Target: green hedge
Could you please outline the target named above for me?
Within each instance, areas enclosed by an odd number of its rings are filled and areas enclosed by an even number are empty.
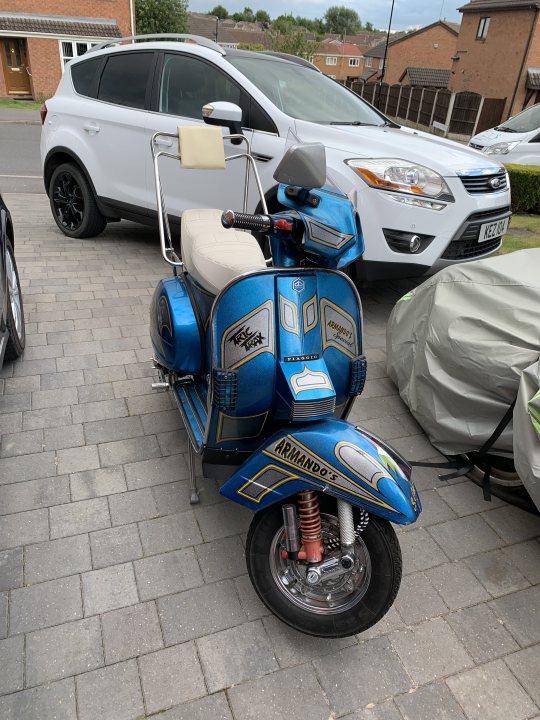
[[[511,164],[504,165],[509,173],[512,199],[512,212],[540,213],[540,166],[535,166]]]

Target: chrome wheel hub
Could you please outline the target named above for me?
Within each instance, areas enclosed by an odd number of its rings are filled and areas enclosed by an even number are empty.
[[[23,327],[22,308],[22,304],[19,286],[17,276],[13,259],[10,252],[6,252],[6,265],[8,293],[11,311],[15,326],[18,338],[21,339]]]

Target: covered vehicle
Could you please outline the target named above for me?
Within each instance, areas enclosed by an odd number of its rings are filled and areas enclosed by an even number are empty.
[[[464,454],[474,456],[492,435],[511,404],[517,399],[512,419],[489,451],[494,458],[492,480],[508,485],[523,483],[536,506],[540,509],[540,390],[539,370],[540,338],[540,249],[530,249],[444,269],[404,296],[393,309],[387,328],[387,356],[388,374],[398,387],[400,395],[435,447],[443,454],[452,456]]]

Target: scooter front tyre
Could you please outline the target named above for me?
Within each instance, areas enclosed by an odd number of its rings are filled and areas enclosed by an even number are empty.
[[[275,563],[276,537],[284,532],[281,504],[277,504],[257,513],[251,522],[246,543],[246,559],[249,576],[256,591],[263,603],[282,621],[298,631],[315,636],[333,638],[350,636],[364,631],[377,623],[386,613],[393,603],[401,584],[402,566],[401,552],[394,529],[388,521],[370,515],[368,524],[361,534],[362,552],[366,553],[370,571],[362,592],[342,609],[315,607],[311,610],[299,606],[292,596],[288,597],[276,578]],[[337,509],[335,501],[325,496],[322,511],[327,519],[337,522]]]

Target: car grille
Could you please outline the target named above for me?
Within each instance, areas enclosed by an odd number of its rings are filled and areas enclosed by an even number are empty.
[[[483,146],[472,142],[470,142],[468,146],[474,149],[479,150],[481,151],[483,148]]]
[[[505,169],[491,175],[473,176],[459,176],[465,188],[470,195],[483,194],[496,192],[500,192],[509,188]],[[494,178],[498,178],[500,183],[496,188],[492,187],[489,182]]]
[[[505,216],[510,212],[510,207],[508,206],[497,210],[481,211],[470,215],[466,222],[464,229],[458,237],[451,241],[440,258],[448,260],[464,260],[482,256],[490,253],[498,249],[502,242],[502,237],[496,237],[482,243],[478,243],[481,225],[486,222],[491,222],[500,219]]]
[[[292,406],[292,411],[291,416],[292,420],[297,420],[334,414],[335,408],[335,396],[321,400],[311,401],[293,401]]]

